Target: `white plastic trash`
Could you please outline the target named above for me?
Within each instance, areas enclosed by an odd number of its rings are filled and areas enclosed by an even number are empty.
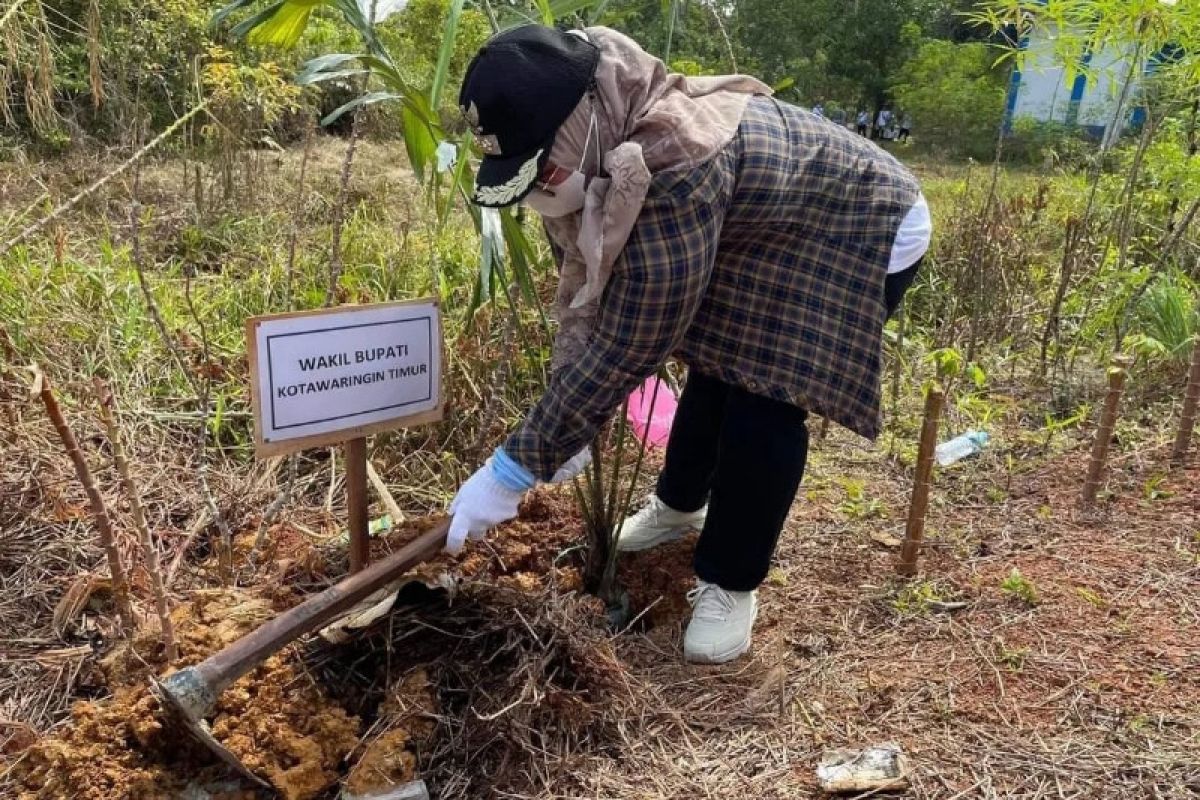
[[[937,445],[935,449],[935,458],[940,466],[947,466],[979,452],[986,446],[990,438],[987,432],[981,431],[968,431],[950,440]]]

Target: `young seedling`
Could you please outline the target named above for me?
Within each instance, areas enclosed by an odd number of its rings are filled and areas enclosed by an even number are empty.
[[[132,630],[135,626],[135,618],[131,603],[128,583],[107,510],[87,463],[54,395],[49,379],[36,364],[29,367],[34,377],[31,394],[41,400],[53,425],[57,432],[75,469],[77,476],[87,495],[100,542],[106,554],[111,576],[113,596],[123,630]]]
[[[1087,474],[1080,499],[1080,507],[1086,511],[1091,509],[1094,505],[1106,464],[1109,447],[1117,421],[1119,406],[1131,360],[1126,356],[1118,354],[1113,356],[1108,372],[1108,390],[1100,422],[1093,445]]]
[[[175,662],[177,653],[173,627],[169,611],[169,603],[157,548],[154,544],[137,488],[132,478],[119,427],[114,412],[114,398],[108,385],[101,378],[95,377],[94,385],[99,405],[99,415],[112,447],[113,457],[124,491],[128,497],[147,571],[150,577],[167,663]]]
[[[1001,590],[1031,607],[1040,604],[1040,596],[1034,583],[1022,575],[1018,569],[1014,568],[1001,584]]]

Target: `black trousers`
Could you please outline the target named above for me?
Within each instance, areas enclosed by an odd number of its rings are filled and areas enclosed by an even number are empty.
[[[808,449],[807,410],[759,395],[694,371],[689,373],[671,431],[656,492],[660,500],[675,510],[691,512],[708,503],[707,519],[696,550],[694,568],[698,578],[734,592],[757,589],[767,575],[778,538],[803,477]],[[916,276],[918,265],[888,277],[884,293],[890,317]]]

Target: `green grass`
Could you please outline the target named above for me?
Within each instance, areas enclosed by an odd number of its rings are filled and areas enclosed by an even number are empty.
[[[141,252],[143,268],[165,325],[193,377],[211,377],[211,402],[220,412],[212,426],[212,441],[244,456],[249,454],[248,388],[245,363],[244,321],[251,316],[288,310],[288,242],[291,233],[299,152],[290,152],[284,166],[268,176],[255,204],[211,203],[203,217],[197,217],[189,194],[177,191],[178,169],[168,162],[143,175]],[[80,212],[65,221],[57,242],[53,228],[0,257],[0,315],[20,361],[42,364],[69,405],[91,403],[87,388],[94,373],[108,376],[124,406],[154,415],[194,410],[195,393],[148,312],[134,265],[125,194],[115,186],[105,202]],[[447,335],[450,402],[464,413],[484,401],[511,312],[503,299],[498,309],[486,303],[475,316],[470,314],[478,267],[479,242],[469,218],[460,210],[439,226],[427,199],[395,163],[395,149],[363,142],[350,190],[341,238],[343,267],[337,302],[369,303],[436,295],[442,302]],[[292,309],[318,308],[325,305],[342,141],[331,139],[320,142],[310,167],[291,278]],[[499,410],[510,418],[535,398],[543,376],[535,360],[549,345],[534,309],[518,300],[522,332],[516,353],[526,344],[528,358],[517,359]],[[194,313],[187,303],[188,274]],[[552,280],[552,271],[545,268],[541,280]],[[204,357],[203,337],[208,340],[208,364]],[[0,206],[0,220],[11,210]]]

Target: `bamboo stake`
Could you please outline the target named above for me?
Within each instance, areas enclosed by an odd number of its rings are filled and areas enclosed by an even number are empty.
[[[910,576],[915,574],[924,531],[925,519],[932,482],[932,473],[940,416],[946,393],[941,385],[935,382],[927,389],[925,407],[913,488],[898,572],[902,575]]]
[[[1100,422],[1092,448],[1088,471],[1080,498],[1080,508],[1087,511],[1093,507],[1107,460],[1109,447],[1115,427],[1121,398],[1131,360],[1127,356],[1115,354],[1108,369],[1108,389]]]
[[[94,385],[99,405],[99,416],[108,436],[113,452],[113,459],[129,502],[147,570],[150,575],[156,610],[159,621],[167,663],[173,663],[178,656],[169,608],[169,604],[158,551],[153,541],[139,494],[132,478],[120,431],[114,412],[114,399],[109,386],[101,378],[95,377]]]
[[[122,628],[131,631],[135,625],[135,618],[131,604],[128,584],[108,513],[86,461],[55,397],[49,380],[36,364],[29,367],[34,377],[31,394],[40,398],[74,466],[77,476],[87,495],[100,542],[105,551],[111,575],[113,594]]]
[[[1184,465],[1200,409],[1200,335],[1194,340],[1192,357],[1180,424],[1172,449],[1171,462],[1173,466],[1180,467]]]

